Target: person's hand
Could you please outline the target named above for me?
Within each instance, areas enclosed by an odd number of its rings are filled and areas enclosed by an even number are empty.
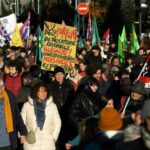
[[[121,115],[121,117],[123,120],[125,116],[125,112],[121,112],[120,117]]]
[[[72,146],[71,144],[67,143],[65,144],[66,150],[70,150]]]
[[[27,141],[26,136],[20,136],[20,140],[21,144],[22,144]]]

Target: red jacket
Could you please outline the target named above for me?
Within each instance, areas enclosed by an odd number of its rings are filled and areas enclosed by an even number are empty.
[[[18,95],[19,90],[22,85],[21,80],[21,75],[19,74],[16,75],[18,76],[13,77],[9,75],[6,76],[5,83],[5,88],[9,90],[16,96]]]

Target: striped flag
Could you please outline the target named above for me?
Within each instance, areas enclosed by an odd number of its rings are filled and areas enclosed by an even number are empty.
[[[149,53],[144,61],[144,63],[140,73],[139,74],[136,80],[138,80],[141,76],[145,76],[146,75],[150,76],[150,53]]]
[[[28,13],[28,18],[27,19],[22,26],[19,31],[20,31],[21,36],[24,41],[28,41],[27,40],[30,34],[30,13]]]

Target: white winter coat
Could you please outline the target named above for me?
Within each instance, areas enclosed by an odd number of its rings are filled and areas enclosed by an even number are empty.
[[[56,106],[53,101],[52,97],[50,97],[47,101],[45,111],[45,116],[46,116],[44,125],[42,130],[41,131],[38,126],[38,129],[37,127],[36,120],[35,111],[34,113],[33,99],[29,97],[28,100],[23,106],[21,113],[23,119],[25,124],[27,127],[28,131],[32,130],[35,131],[36,130],[35,135],[36,137],[36,143],[32,144],[28,144],[26,141],[24,144],[24,150],[55,150],[55,142],[57,139],[60,132],[61,126],[61,122],[59,114]],[[37,128],[37,131],[36,129]]]

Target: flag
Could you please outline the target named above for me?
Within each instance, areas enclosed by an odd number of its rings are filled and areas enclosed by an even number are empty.
[[[77,11],[78,0],[75,0],[75,8]]]
[[[11,41],[11,39],[8,33],[7,32],[6,28],[2,25],[0,25],[0,34],[3,38],[4,40]]]
[[[25,46],[24,45],[19,31],[17,23],[15,27],[15,28],[12,39],[10,43],[10,46],[21,47]]]
[[[28,13],[28,17],[26,21],[25,21],[20,29],[20,33],[23,40],[26,41],[27,41],[28,38],[30,34],[30,13]]]
[[[40,27],[41,26],[38,26],[38,30],[37,39],[36,54],[36,56],[41,63],[42,60],[42,51],[43,47],[44,37],[43,33]]]
[[[65,27],[66,24],[64,20],[62,20],[62,25],[64,25]]]
[[[122,30],[121,39],[121,40],[123,44],[123,51],[126,51],[128,47],[127,43],[127,39],[126,34],[125,25]]]
[[[123,47],[123,43],[119,34],[118,41],[118,50],[117,54],[119,58],[121,64],[125,63],[124,62],[124,58]]]
[[[88,23],[87,34],[86,38],[90,40],[92,40],[92,30],[91,17],[89,12]]]
[[[98,45],[98,44],[100,41],[99,32],[98,34],[98,29],[96,19],[94,16],[92,23],[92,32],[93,30],[92,35],[92,46]]]
[[[5,43],[4,42],[3,38],[0,34],[0,47],[3,47]]]
[[[109,44],[110,42],[110,29],[109,27],[105,33],[104,32],[103,38],[105,39],[105,43]]]
[[[139,45],[137,37],[135,30],[134,25],[132,25],[131,39],[131,44],[130,53],[135,54],[136,54],[139,48]]]
[[[143,68],[142,68],[140,73],[139,76],[139,77],[142,76],[150,76],[150,52],[145,59],[144,61]]]
[[[78,23],[77,14],[75,14],[74,19],[74,23],[73,21],[74,27],[78,28]]]
[[[14,30],[16,23],[16,18],[15,14],[10,14],[12,15],[9,15],[5,17],[0,18],[0,42],[2,47],[4,45],[4,41],[7,41],[5,40],[10,41],[11,41]]]
[[[77,45],[77,49],[80,49],[84,47],[84,43],[82,38],[80,37]]]

